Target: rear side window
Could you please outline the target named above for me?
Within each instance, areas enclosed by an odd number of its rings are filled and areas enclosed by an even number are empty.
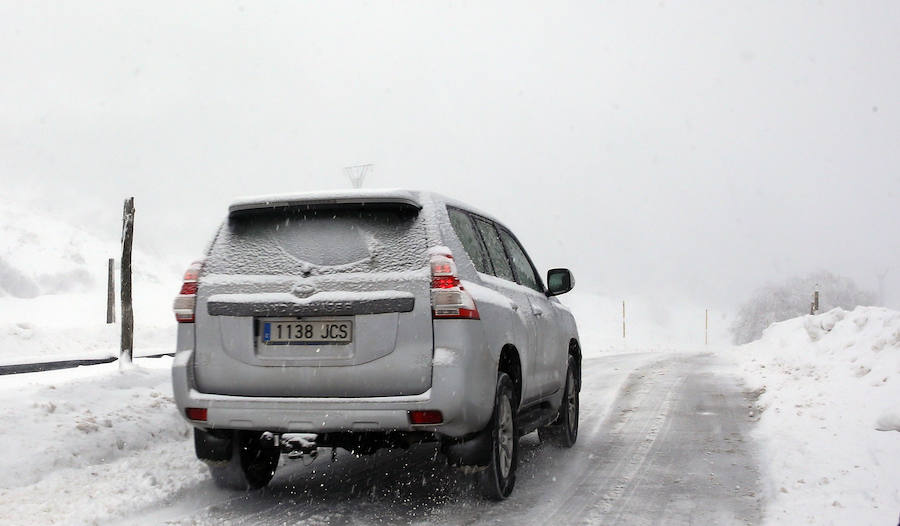
[[[514,277],[501,242],[494,226],[490,223],[479,218],[475,218],[475,222],[485,244],[494,270],[493,275],[497,277],[511,281],[515,281]]]
[[[334,274],[353,272],[388,272],[420,269],[427,263],[427,237],[426,230],[417,212],[399,208],[359,207],[269,210],[230,217],[215,240],[206,263],[207,272],[229,274],[297,275],[304,276]]]
[[[460,210],[452,208],[448,208],[448,212],[452,227],[478,272],[487,273],[492,273],[487,261],[487,256],[479,235],[475,228],[469,215]]]
[[[533,289],[539,292],[543,292],[542,285],[533,268],[523,248],[510,233],[503,229],[500,229],[500,235],[508,254],[519,283],[525,286]]]

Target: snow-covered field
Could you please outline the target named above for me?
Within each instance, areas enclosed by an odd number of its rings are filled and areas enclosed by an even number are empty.
[[[706,329],[706,308],[683,301],[677,304],[667,304],[640,296],[631,296],[625,299],[625,338],[622,337],[623,327],[622,299],[609,297],[576,287],[572,292],[560,297],[560,301],[570,307],[577,320],[580,335],[586,353],[599,353],[639,351],[700,351],[729,345],[731,338],[728,328],[732,322],[727,314],[715,309],[708,309],[708,344],[705,343]]]
[[[881,308],[859,307],[849,312],[838,309],[814,316],[806,316],[771,325],[759,341],[727,351],[736,357],[749,388],[762,393],[758,401],[761,414],[754,433],[761,445],[767,496],[766,516],[768,524],[895,524],[900,513],[900,341],[900,312]]]
[[[111,231],[102,239],[82,228],[45,213],[0,199],[0,335],[0,364],[24,363],[69,359],[109,357],[117,354],[119,345],[119,325],[106,325],[107,258],[112,257],[118,262],[121,252],[116,224],[110,226]],[[171,303],[179,285],[179,275],[173,264],[144,252],[137,241],[133,256],[133,286],[135,325],[135,355],[148,355],[171,351],[174,347],[174,322]],[[118,303],[116,317],[120,319]]]

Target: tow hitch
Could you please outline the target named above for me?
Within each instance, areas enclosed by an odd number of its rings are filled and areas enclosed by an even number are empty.
[[[316,458],[318,453],[318,447],[316,443],[317,435],[306,433],[287,433],[279,435],[269,432],[264,432],[261,437],[261,441],[264,447],[277,448],[290,459],[296,459],[307,458],[311,460]]]

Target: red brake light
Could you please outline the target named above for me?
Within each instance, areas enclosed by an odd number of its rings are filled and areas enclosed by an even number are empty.
[[[179,293],[174,300],[173,309],[177,323],[193,323],[195,319],[196,293],[197,293],[199,276],[202,270],[203,262],[201,259],[192,263],[185,273],[182,286]]]
[[[184,282],[179,294],[184,295],[195,295],[197,292],[197,282]]]
[[[460,286],[459,285],[459,279],[453,276],[437,276],[432,278],[432,289],[448,289]]]

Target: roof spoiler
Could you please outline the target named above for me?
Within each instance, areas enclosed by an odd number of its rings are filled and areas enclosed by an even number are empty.
[[[229,216],[247,213],[272,211],[276,209],[310,209],[370,206],[386,206],[421,210],[422,206],[413,194],[407,191],[399,190],[386,191],[382,190],[358,190],[341,192],[320,192],[290,195],[279,195],[261,196],[238,199],[229,206]]]

